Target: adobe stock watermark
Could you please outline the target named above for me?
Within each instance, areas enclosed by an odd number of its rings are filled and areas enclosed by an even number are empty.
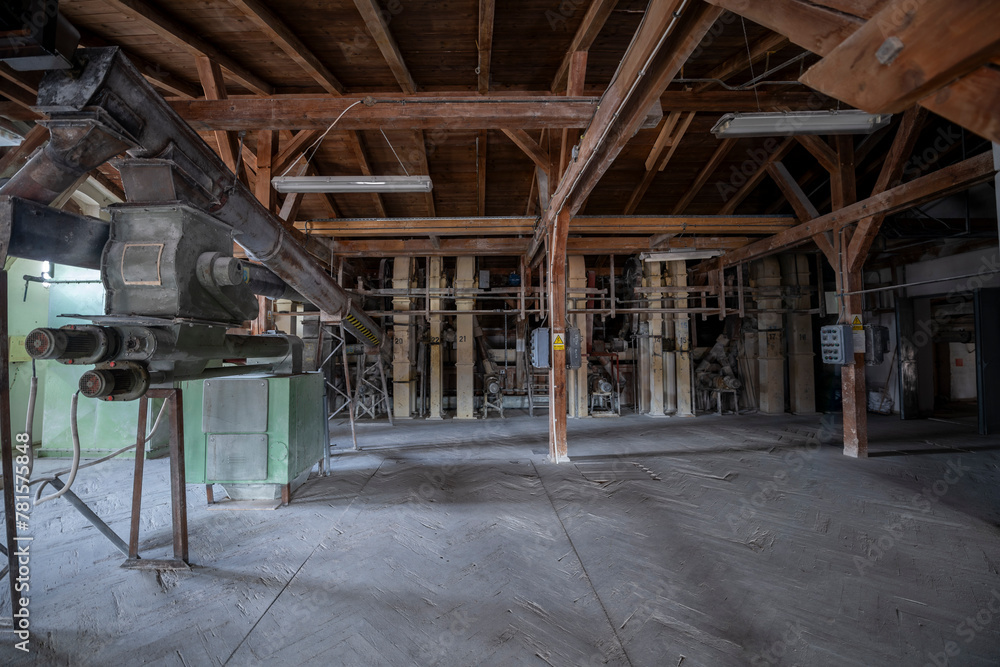
[[[897,546],[905,533],[907,523],[912,521],[917,513],[926,515],[931,512],[935,504],[972,469],[962,465],[961,458],[948,462],[946,471],[941,477],[912,496],[909,501],[909,510],[884,526],[880,534],[869,546],[868,552],[865,556],[855,555],[853,560],[859,575],[865,576],[868,570],[873,567],[889,552]]]
[[[1000,592],[994,587],[990,592],[990,597],[987,603],[977,613],[962,620],[955,628],[954,634],[964,642],[965,646],[972,644],[980,633],[987,629],[1000,614]],[[951,660],[961,654],[963,645],[953,639],[945,643],[940,652],[927,651],[928,660],[924,663],[924,667],[947,667],[953,664]]]

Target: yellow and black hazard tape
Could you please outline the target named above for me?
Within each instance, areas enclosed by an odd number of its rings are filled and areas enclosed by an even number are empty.
[[[347,314],[345,319],[370,341],[374,345],[378,345],[380,342],[379,338],[372,333],[368,328],[363,325],[357,317],[352,314]]]

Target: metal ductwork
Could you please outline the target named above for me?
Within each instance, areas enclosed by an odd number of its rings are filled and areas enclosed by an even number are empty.
[[[233,240],[301,295],[329,314],[342,316],[345,326],[363,343],[376,347],[384,340],[384,332],[351,298],[306,249],[298,232],[286,229],[282,221],[264,208],[210,147],[170,107],[117,48],[82,49],[77,52],[80,70],[49,70],[39,87],[38,110],[49,118],[45,123],[53,136],[48,145],[0,189],[0,196],[8,194],[48,205],[96,167],[126,149],[130,158],[117,162],[129,201],[147,204],[181,201],[201,209],[231,227]]]

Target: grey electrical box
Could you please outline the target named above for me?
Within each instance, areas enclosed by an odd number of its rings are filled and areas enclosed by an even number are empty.
[[[880,325],[865,325],[864,329],[866,345],[865,359],[866,365],[875,366],[883,364],[885,354],[889,352],[889,332],[888,327]]]
[[[582,346],[581,333],[579,328],[569,327],[566,332],[567,336],[567,346],[566,353],[567,367],[571,369],[579,369],[582,364]]]
[[[479,288],[482,290],[490,290],[490,271],[485,269],[479,271]]]
[[[851,325],[847,324],[823,326],[820,331],[820,338],[822,361],[828,364],[844,365],[853,361],[854,350],[853,345],[853,333]]]
[[[530,357],[531,365],[536,368],[550,368],[550,337],[548,328],[538,328],[531,331],[530,344]]]

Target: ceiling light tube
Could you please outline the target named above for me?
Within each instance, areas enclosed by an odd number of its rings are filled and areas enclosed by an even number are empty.
[[[725,114],[710,131],[718,138],[763,137],[770,136],[870,134],[888,125],[891,118],[891,114],[871,114],[858,110],[847,110],[841,111],[832,110],[826,111],[739,113]]]
[[[423,193],[432,191],[433,185],[429,176],[318,176],[278,177],[272,178],[272,185],[278,193],[408,193],[412,192]]]

